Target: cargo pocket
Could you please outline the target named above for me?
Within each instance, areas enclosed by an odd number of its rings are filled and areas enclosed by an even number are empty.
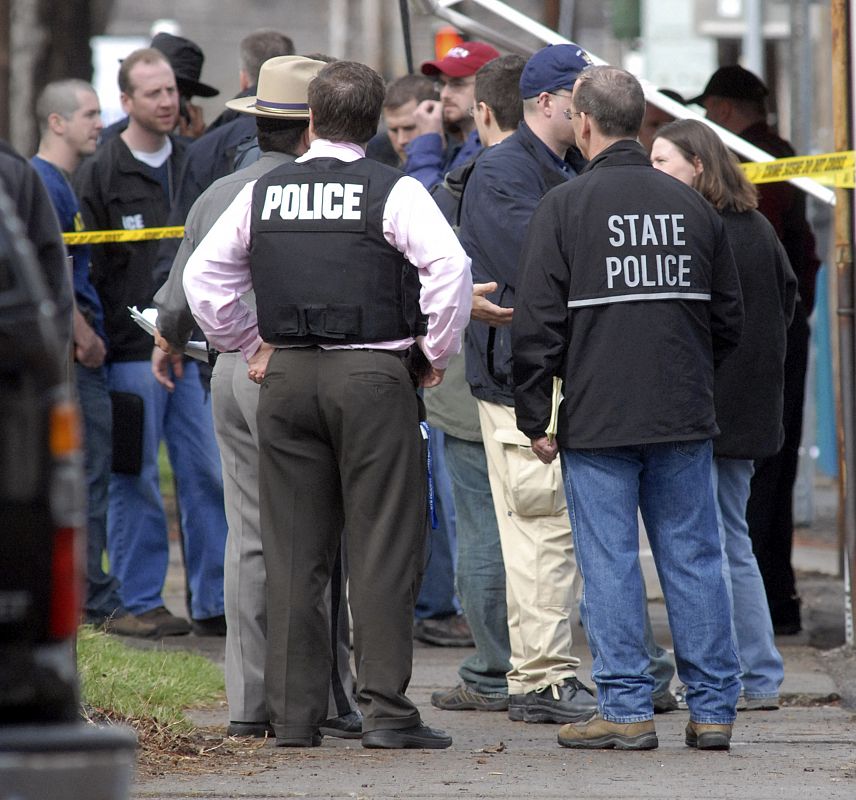
[[[563,487],[557,461],[549,465],[541,462],[532,450],[529,439],[516,429],[505,429],[501,428],[494,431],[494,439],[502,444],[507,476],[503,489],[506,503],[511,511],[524,517],[551,516],[561,513],[566,507]]]

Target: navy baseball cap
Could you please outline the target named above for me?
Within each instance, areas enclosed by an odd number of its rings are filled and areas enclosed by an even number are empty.
[[[524,67],[520,80],[520,89],[522,98],[527,99],[538,95],[543,92],[550,92],[560,89],[571,90],[580,72],[593,63],[589,55],[577,43],[548,45],[531,56]]]

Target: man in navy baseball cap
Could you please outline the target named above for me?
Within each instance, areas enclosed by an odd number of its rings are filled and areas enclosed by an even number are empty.
[[[578,577],[573,552],[568,511],[560,492],[552,496],[550,487],[563,486],[559,463],[533,465],[531,457],[524,454],[514,410],[514,381],[509,330],[475,319],[468,325],[465,346],[466,378],[477,404],[487,472],[505,567],[505,587],[497,590],[506,597],[511,671],[507,671],[505,706],[500,686],[465,680],[460,688],[431,699],[439,708],[497,710],[506,707],[510,719],[531,723],[585,721],[597,711],[597,700],[577,676],[578,661],[572,653],[572,626],[567,623],[574,612]],[[496,286],[488,300],[506,309],[513,308],[519,279],[518,262],[533,213],[545,193],[575,177],[584,160],[569,154],[575,142],[571,91],[578,76],[592,62],[585,51],[574,44],[547,46],[533,55],[524,66],[519,82],[524,117],[513,134],[487,149],[475,162],[461,199],[460,240],[471,260],[474,281]],[[522,473],[534,495],[555,497],[555,504],[535,504],[520,495]]]
[[[543,92],[551,93],[559,89],[572,90],[576,79],[581,71],[592,64],[592,60],[585,50],[573,43],[548,45],[532,55],[524,68],[520,82],[521,96],[525,99],[535,97]]]

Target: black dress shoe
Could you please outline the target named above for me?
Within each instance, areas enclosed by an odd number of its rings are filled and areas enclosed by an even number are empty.
[[[280,747],[317,747],[321,745],[322,736],[317,733],[309,736],[301,737],[276,737],[275,742],[275,746]]]
[[[274,732],[272,726],[267,722],[247,722],[231,721],[228,726],[227,731],[227,736],[232,737],[246,737],[257,738],[274,737]]]
[[[362,737],[362,716],[360,712],[355,710],[344,715],[327,719],[323,724],[319,726],[319,732],[323,735],[337,738],[352,739],[357,739]]]
[[[430,728],[422,724],[402,729],[380,729],[363,733],[362,744],[364,748],[395,749],[446,749],[452,744],[452,738],[443,731]]]
[[[226,634],[226,620],[224,615],[218,615],[213,617],[200,619],[191,619],[191,631],[197,636],[206,637],[224,637]]]

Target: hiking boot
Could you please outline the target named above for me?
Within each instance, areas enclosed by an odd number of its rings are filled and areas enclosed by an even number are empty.
[[[140,614],[136,615],[137,619],[143,622],[154,626],[155,631],[152,635],[153,638],[161,638],[166,636],[185,635],[189,634],[191,630],[190,622],[180,617],[174,615],[162,606]]]
[[[778,695],[762,697],[747,697],[741,692],[736,707],[738,711],[755,711],[778,710],[780,706],[780,701]]]
[[[669,689],[659,694],[652,696],[653,709],[655,714],[669,713],[678,709],[678,700]]]
[[[480,711],[506,711],[509,706],[509,698],[507,694],[497,693],[486,693],[480,692],[463,684],[459,685],[449,690],[434,692],[431,696],[431,704],[439,709],[453,711],[473,710]]]
[[[437,646],[456,647],[473,647],[474,643],[471,632],[465,616],[461,614],[440,618],[421,619],[416,621],[414,627],[414,638],[425,643]]]
[[[564,723],[579,722],[589,719],[597,710],[597,702],[593,692],[576,678],[572,676],[557,684],[552,685],[520,695],[509,695],[508,715],[510,720],[531,723]]]
[[[594,749],[648,750],[658,748],[658,741],[653,720],[630,723],[619,723],[606,720],[598,715],[586,722],[565,725],[558,731],[558,742],[561,746],[571,748]]]
[[[685,742],[687,746],[703,750],[729,750],[732,731],[732,724],[717,724],[699,723],[691,721],[687,724],[685,732]]]

